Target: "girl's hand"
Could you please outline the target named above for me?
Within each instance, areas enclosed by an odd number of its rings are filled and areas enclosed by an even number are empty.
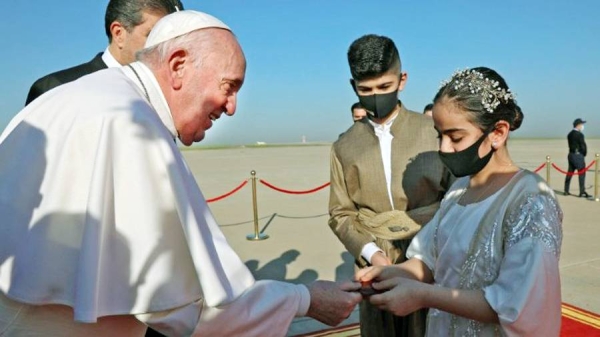
[[[389,266],[377,266],[367,267],[360,270],[355,274],[355,279],[360,282],[380,281],[402,276],[404,276],[403,272],[399,269],[398,265],[391,265]]]
[[[411,279],[400,277],[394,277],[378,282],[372,284],[373,288],[380,293],[370,296],[370,303],[383,310],[389,311],[398,316],[404,316],[420,309],[424,307],[424,296],[427,290],[430,285]]]

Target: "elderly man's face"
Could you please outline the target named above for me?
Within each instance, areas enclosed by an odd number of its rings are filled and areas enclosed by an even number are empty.
[[[204,57],[199,67],[194,69],[184,82],[182,106],[182,113],[178,113],[179,118],[176,122],[176,127],[179,133],[179,137],[183,144],[188,145],[202,140],[205,136],[205,131],[210,128],[217,119],[224,113],[231,116],[235,113],[237,101],[237,95],[244,81],[246,65],[245,57],[237,41],[230,32],[218,29],[215,33],[220,46],[211,51]]]

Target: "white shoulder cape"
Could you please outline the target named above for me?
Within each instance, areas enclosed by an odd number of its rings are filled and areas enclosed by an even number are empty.
[[[168,107],[151,72],[141,64],[133,64],[149,92],[150,103],[145,97],[139,81],[129,68],[103,70],[52,90],[22,110],[11,122],[0,138],[0,291],[18,301],[34,304],[63,304],[73,307],[76,321],[93,322],[100,316],[152,312],[175,308],[203,297],[210,307],[231,302],[254,282],[252,275],[226,241],[207,206],[204,198],[174,141],[174,128]]]

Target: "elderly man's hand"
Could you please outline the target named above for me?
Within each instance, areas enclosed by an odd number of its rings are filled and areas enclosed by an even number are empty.
[[[357,292],[361,287],[360,283],[353,282],[349,282],[342,284],[338,284],[328,281],[316,281],[308,286],[311,297],[310,307],[306,315],[331,326],[335,326],[339,324],[351,314],[355,306],[362,300],[362,296]]]

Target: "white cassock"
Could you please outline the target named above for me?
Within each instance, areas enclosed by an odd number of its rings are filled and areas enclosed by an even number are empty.
[[[132,67],[114,68],[97,72],[48,92],[21,111],[9,124],[0,137],[0,332],[20,324],[33,331],[38,328],[50,336],[52,328],[61,329],[60,334],[65,336],[86,333],[105,323],[109,335],[119,335],[119,326],[133,336],[133,325],[143,332],[145,328],[141,321],[170,336],[236,336],[284,336],[292,319],[306,314],[311,299],[306,286],[273,281],[255,281],[249,271],[228,244],[174,141],[176,132],[168,105],[151,71],[141,63],[133,63]],[[134,322],[123,323],[113,315],[126,315]],[[55,315],[66,308],[65,315],[44,319],[48,314]],[[34,308],[41,313],[30,310],[31,316],[24,315],[24,308]]]

